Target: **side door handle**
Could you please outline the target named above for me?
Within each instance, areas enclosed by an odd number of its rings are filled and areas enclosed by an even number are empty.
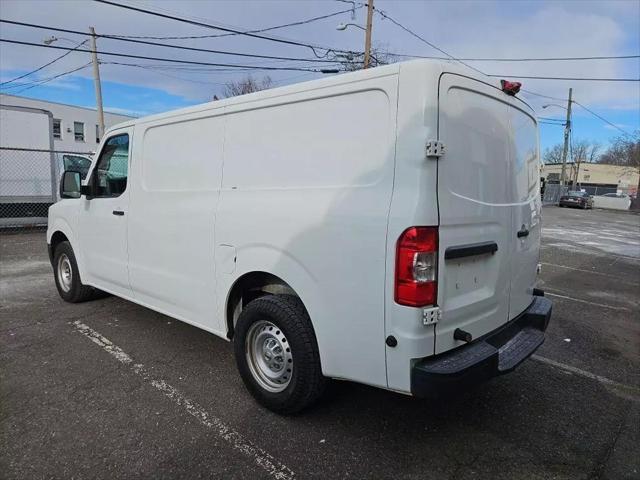
[[[114,210],[112,211],[113,215],[120,216],[124,216],[125,214],[125,212],[121,210]]]
[[[529,230],[524,227],[524,224],[521,230],[517,232],[517,237],[520,238],[527,237],[529,234]]]

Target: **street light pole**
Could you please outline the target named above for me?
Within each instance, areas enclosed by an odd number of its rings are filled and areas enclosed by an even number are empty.
[[[90,27],[91,41],[92,61],[93,65],[94,83],[98,119],[99,137],[102,138],[104,134],[105,128],[103,107],[101,85],[99,69],[99,64],[97,55],[96,40],[96,35],[94,27]]]
[[[562,158],[562,166],[560,180],[560,185],[565,186],[566,163],[569,146],[569,142],[571,127],[571,117],[572,95],[572,88],[570,88],[569,93],[567,111],[565,127],[564,136],[564,142]]]
[[[370,63],[371,38],[372,30],[372,20],[374,7],[373,6],[373,0],[368,0],[367,7],[368,8],[367,15],[367,19],[365,35],[365,44],[364,61],[363,68],[366,69],[369,67]]]

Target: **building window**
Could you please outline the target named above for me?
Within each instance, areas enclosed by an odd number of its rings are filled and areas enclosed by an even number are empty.
[[[61,120],[59,119],[53,119],[53,138],[58,140],[62,138]]]
[[[583,180],[586,181],[590,180],[590,175],[583,175]]]
[[[83,142],[85,141],[84,128],[84,124],[81,122],[74,122],[74,137],[76,141]]]
[[[96,124],[95,129],[95,135],[96,143],[100,144],[100,134],[99,125]]]

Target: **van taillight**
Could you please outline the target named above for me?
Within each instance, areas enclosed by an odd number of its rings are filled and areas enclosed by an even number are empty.
[[[438,247],[438,227],[411,227],[404,231],[400,237],[397,244],[395,288],[395,301],[402,305],[417,307],[435,304],[437,295],[437,269]]]

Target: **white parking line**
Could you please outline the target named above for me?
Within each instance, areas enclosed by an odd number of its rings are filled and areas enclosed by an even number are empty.
[[[564,295],[552,293],[545,289],[545,295],[554,297],[561,298],[573,301],[587,304],[599,307],[604,308],[621,311],[633,311],[630,309],[625,307],[621,307],[598,303],[572,297]]]
[[[555,267],[576,271],[613,278],[620,280],[620,275],[616,275],[604,273],[596,271],[566,266],[564,265],[541,262],[541,265]],[[628,279],[624,281],[629,281]]]
[[[530,357],[535,360],[552,366],[573,374],[576,374],[599,382],[606,385],[622,391],[620,396],[631,399],[636,401],[640,401],[640,389],[636,387],[620,383],[599,375],[583,370],[579,368],[556,361],[536,354],[535,354]]]
[[[72,322],[76,329],[123,364],[129,366],[135,374],[157,389],[176,404],[182,407],[192,416],[198,420],[201,424],[215,432],[235,449],[249,457],[272,477],[278,480],[289,480],[295,478],[295,473],[285,465],[278,461],[274,457],[245,438],[239,433],[227,425],[223,421],[207,412],[204,408],[189,399],[177,389],[161,379],[154,379],[142,364],[135,364],[132,358],[120,348],[99,333],[80,321]]]

